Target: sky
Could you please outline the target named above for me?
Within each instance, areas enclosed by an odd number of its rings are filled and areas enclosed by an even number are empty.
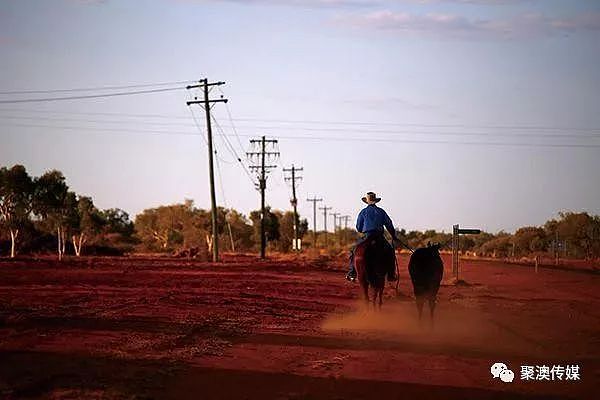
[[[260,196],[244,167],[250,164],[244,153],[253,150],[248,140],[263,136],[278,140],[279,157],[267,181],[267,203],[276,209],[290,210],[291,189],[281,168],[303,167],[297,191],[300,214],[313,225],[311,196],[354,222],[366,191],[374,191],[398,228],[451,230],[453,224],[495,232],[542,224],[562,210],[600,214],[600,2],[592,0],[153,0],[43,0],[0,1],[0,165],[24,164],[34,177],[54,168],[63,172],[72,191],[92,197],[99,208],[121,207],[133,217],[146,208],[193,199],[198,207],[210,208],[205,116],[203,109],[185,103],[201,93],[184,89],[185,82],[206,78],[226,83],[211,90],[211,98],[227,97],[228,101],[213,105],[218,204],[248,213],[260,207]],[[182,89],[126,96],[22,103],[9,103],[15,100],[85,95],[171,87]],[[22,91],[93,88],[88,91],[34,93]],[[143,88],[111,90],[102,88],[146,84]],[[317,228],[323,229],[323,214],[318,209]]]

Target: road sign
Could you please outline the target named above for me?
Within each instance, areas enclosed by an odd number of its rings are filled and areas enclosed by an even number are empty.
[[[461,234],[480,234],[481,232],[481,230],[479,229],[458,229],[458,233]]]
[[[480,234],[482,230],[478,229],[460,229],[458,224],[454,225],[453,224],[452,247],[452,268],[454,277],[456,281],[458,281],[459,271],[459,260],[460,234]]]

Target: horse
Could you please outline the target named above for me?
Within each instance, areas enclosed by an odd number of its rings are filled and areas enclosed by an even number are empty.
[[[417,248],[410,257],[408,268],[412,283],[419,317],[419,321],[421,321],[424,302],[428,301],[430,310],[431,326],[433,326],[434,311],[437,299],[437,295],[443,275],[443,262],[439,253],[440,244],[431,245],[429,242],[427,247]]]
[[[367,239],[356,247],[354,259],[357,275],[357,279],[363,292],[364,301],[367,308],[369,307],[369,287],[373,288],[374,292],[374,296],[372,302],[374,309],[381,308],[386,276],[389,270],[388,266],[391,261],[388,246],[384,242],[385,238],[375,236]]]

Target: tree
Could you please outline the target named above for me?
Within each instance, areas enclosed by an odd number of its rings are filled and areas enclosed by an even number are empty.
[[[274,213],[277,217],[279,221],[279,232],[280,236],[278,240],[278,245],[277,247],[279,251],[286,252],[290,251],[292,246],[292,242],[294,238],[294,213],[290,211],[283,213],[280,211],[274,211]],[[302,220],[299,219],[298,232],[300,238],[302,238],[308,229],[308,223],[306,219]]]
[[[532,252],[544,251],[547,247],[547,238],[546,233],[543,228],[537,227],[524,227],[518,229],[513,236],[513,243],[515,246],[515,253],[519,255],[526,255]]]
[[[73,222],[76,214],[76,198],[74,193],[68,191],[64,176],[60,171],[52,170],[44,174],[35,180],[35,187],[33,199],[33,209],[34,213],[41,217],[41,225],[49,232],[56,231],[58,243],[58,257],[61,261],[65,251],[66,237],[68,224]]]
[[[594,217],[585,212],[578,213],[568,212],[559,213],[560,219],[555,226],[555,236],[558,232],[559,243],[564,245],[570,249],[569,253],[577,257],[591,258],[593,255],[593,249],[598,245],[595,243],[598,239],[595,235],[597,229]]]
[[[195,208],[192,200],[186,200],[185,203],[159,207],[145,210],[136,216],[135,227],[136,234],[148,250],[171,251],[178,246],[200,246],[204,237],[208,248],[212,245],[210,232],[210,216],[206,211]],[[225,212],[221,207],[218,211],[218,227],[221,232],[225,222]]]
[[[34,182],[22,165],[16,165],[9,169],[5,167],[0,169],[0,220],[5,227],[9,230],[11,239],[11,258],[15,258],[16,244],[20,227],[29,220],[32,207],[32,198],[34,190]]]
[[[511,254],[512,244],[512,236],[506,233],[500,232],[497,237],[483,244],[480,249],[483,254],[490,255],[493,257],[507,257]]]
[[[104,221],[104,225],[103,232],[109,234],[114,233],[120,234],[125,237],[130,237],[135,232],[134,223],[131,221],[128,213],[118,208],[112,208],[101,211],[101,216]]]
[[[272,213],[269,205],[265,209],[265,234],[268,242],[272,242],[276,241],[280,238],[279,223],[279,219],[276,214]],[[260,243],[261,219],[261,210],[255,210],[250,213],[250,219],[253,225],[254,231],[253,239],[254,243]]]
[[[232,251],[235,249],[240,250],[250,250],[254,244],[253,239],[253,233],[254,231],[252,226],[244,215],[232,209],[228,211],[227,216],[228,221],[231,228],[231,232],[234,239],[234,247]]]
[[[94,235],[100,232],[101,228],[105,225],[105,220],[99,210],[95,207],[91,198],[84,196],[80,196],[77,201],[77,208],[76,221],[73,221],[73,230],[72,241],[76,256],[80,257],[83,245]]]
[[[137,215],[135,219],[135,230],[141,241],[150,249],[165,251],[169,250],[170,243],[174,238],[174,226],[172,218],[170,218],[170,210],[166,205],[161,207],[144,210],[142,213]]]

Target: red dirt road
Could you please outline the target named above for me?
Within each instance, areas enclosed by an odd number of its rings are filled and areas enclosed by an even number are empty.
[[[461,399],[548,398],[593,398],[600,381],[600,275],[542,268],[536,275],[530,267],[464,260],[462,274],[466,285],[443,284],[434,327],[417,324],[405,256],[400,257],[400,296],[387,287],[383,312],[365,312],[360,304],[358,286],[344,281],[345,260],[274,258],[263,263],[252,257],[230,256],[220,265],[168,258],[86,258],[59,263],[51,259],[11,261],[0,259],[0,398],[104,399],[309,398],[338,399],[361,398]],[[521,381],[520,365],[555,365],[580,365],[580,381]],[[502,361],[515,372],[515,381],[507,384],[491,378],[490,365]],[[445,258],[447,278],[450,261]]]

